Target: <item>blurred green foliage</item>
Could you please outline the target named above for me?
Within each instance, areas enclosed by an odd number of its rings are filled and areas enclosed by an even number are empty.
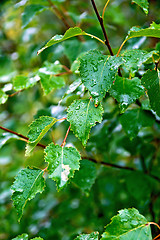
[[[135,207],[150,221],[158,222],[160,218],[160,185],[158,180],[160,169],[160,150],[159,146],[160,138],[160,119],[155,113],[150,111],[151,107],[144,96],[140,99],[142,108],[145,112],[147,118],[154,122],[152,126],[144,124],[139,127],[139,121],[134,128],[138,128],[136,137],[131,141],[125,132],[125,120],[120,117],[118,104],[108,93],[102,103],[104,108],[103,122],[92,129],[86,148],[82,146],[81,142],[70,131],[67,141],[67,146],[74,146],[80,151],[82,155],[92,159],[122,166],[135,168],[140,171],[132,171],[128,169],[109,167],[89,162],[84,166],[84,158],[81,163],[86,181],[88,176],[86,172],[91,170],[92,174],[89,180],[92,184],[84,185],[83,181],[78,181],[81,175],[81,171],[75,174],[75,179],[60,192],[56,191],[56,184],[46,176],[46,187],[44,192],[38,195],[26,205],[22,219],[19,224],[16,211],[11,200],[12,193],[10,189],[15,177],[22,168],[29,166],[45,169],[44,154],[41,148],[37,147],[33,155],[29,157],[24,157],[25,143],[14,136],[0,131],[0,176],[1,180],[0,193],[0,239],[11,239],[19,234],[26,233],[32,238],[38,235],[46,240],[52,239],[63,240],[74,239],[80,232],[88,233],[95,231],[103,232],[104,227],[121,208]],[[28,126],[32,121],[40,116],[51,116],[57,118],[66,117],[66,110],[73,100],[89,96],[79,78],[77,57],[82,56],[84,52],[95,48],[105,53],[109,53],[106,46],[86,36],[74,38],[63,43],[50,47],[37,56],[37,51],[53,36],[57,34],[63,34],[67,29],[58,12],[62,13],[70,27],[79,26],[85,31],[103,39],[101,29],[89,1],[61,0],[36,0],[37,7],[31,10],[29,6],[35,4],[34,0],[5,0],[0,2],[0,88],[9,96],[5,104],[0,105],[0,125],[27,136]],[[148,27],[152,21],[160,23],[159,13],[160,5],[160,0],[150,1],[149,13],[147,17],[142,9],[128,0],[112,0],[109,4],[105,13],[104,21],[112,48],[115,54],[125,38],[129,29],[133,26]],[[60,85],[46,95],[42,80],[46,75],[39,70],[48,66],[47,72],[51,63],[54,63],[59,60],[61,73],[70,69],[75,73],[63,75]],[[66,121],[56,123],[43,139],[42,143],[48,145],[52,140],[61,145],[69,125]],[[135,48],[147,50],[160,50],[157,38],[147,38],[143,37],[131,39],[125,44],[125,49],[131,49]],[[27,89],[14,95],[15,91],[22,90],[15,88],[18,76],[29,81],[22,87]],[[145,69],[154,69],[154,62],[149,62],[136,73],[135,77],[141,76]],[[97,1],[97,6],[101,14],[106,1]],[[38,75],[41,79],[34,82],[33,78]],[[135,103],[130,107],[135,114]],[[128,78],[128,71],[124,68],[123,72]],[[155,235],[157,230],[152,229]]]

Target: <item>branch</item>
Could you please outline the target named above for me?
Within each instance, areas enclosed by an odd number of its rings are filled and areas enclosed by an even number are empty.
[[[105,165],[103,166],[110,167],[120,169],[134,171],[140,171],[136,169],[131,167],[123,166],[118,165],[102,161],[98,161],[95,159],[88,157],[82,157],[82,159],[86,159],[95,163],[98,164]],[[160,178],[147,172],[145,173],[143,174],[145,174],[152,178],[153,178],[158,181],[160,182]]]
[[[22,140],[23,138],[25,142],[27,140],[28,142],[29,138],[23,135],[13,131],[9,129],[5,128],[1,126],[0,125],[0,129],[4,130],[5,131],[15,135],[21,138]],[[46,147],[46,146],[40,143],[39,143],[36,145],[44,148]]]
[[[52,0],[48,0],[49,5],[50,5],[55,12],[59,19],[61,19],[64,24],[68,30],[69,27],[70,29],[70,24],[68,23],[66,19],[61,13],[57,7],[50,1]]]
[[[112,56],[114,55],[111,47],[109,41],[106,31],[104,25],[103,20],[104,19],[100,16],[95,3],[94,0],[91,0],[91,2],[97,17],[99,22],[102,29],[105,40],[105,43],[108,48],[109,51]]]

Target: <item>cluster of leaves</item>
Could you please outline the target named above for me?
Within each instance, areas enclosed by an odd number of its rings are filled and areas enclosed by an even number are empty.
[[[142,50],[140,47],[147,37],[160,38],[160,24],[152,22],[148,28],[131,27],[116,56],[104,55],[106,41],[102,40],[101,34],[93,35],[90,28],[84,32],[83,28],[71,26],[63,35],[54,35],[41,49],[42,41],[31,47],[28,55],[24,60],[25,47],[19,46],[18,58],[15,51],[11,53],[12,59],[21,58],[15,67],[10,59],[2,52],[1,59],[4,69],[0,74],[0,82],[2,86],[0,90],[0,104],[3,104],[2,117],[4,123],[8,116],[4,113],[5,106],[13,104],[11,98],[14,97],[17,102],[22,101],[17,97],[24,96],[22,100],[26,103],[28,112],[27,119],[32,119],[33,112],[36,113],[35,118],[29,126],[28,137],[11,131],[8,133],[2,133],[0,137],[0,147],[6,144],[10,139],[14,138],[27,141],[25,153],[27,160],[26,168],[16,171],[17,175],[11,188],[12,192],[12,200],[18,215],[18,221],[22,219],[23,211],[28,201],[37,197],[37,193],[42,193],[47,186],[50,179],[55,181],[57,190],[70,194],[68,187],[69,183],[81,189],[82,193],[88,196],[95,181],[102,186],[101,191],[99,186],[95,186],[94,196],[100,191],[98,203],[102,207],[107,206],[106,200],[103,190],[109,182],[109,178],[102,183],[105,172],[103,166],[113,167],[121,170],[122,176],[126,178],[126,187],[129,194],[138,201],[145,201],[145,207],[149,206],[150,218],[156,221],[158,217],[158,210],[152,206],[155,200],[158,206],[159,179],[158,170],[159,149],[158,148],[160,132],[159,122],[160,116],[160,108],[159,71],[158,66],[160,58],[160,47],[158,43],[155,48]],[[102,239],[152,239],[150,224],[137,210],[132,208],[121,210],[112,220],[102,235]],[[24,3],[20,2],[15,5],[15,13],[22,12],[22,39],[32,38],[32,30],[34,34],[38,30],[30,26],[36,19],[36,15],[48,13],[52,8],[64,24],[68,24],[61,14],[59,9],[64,10],[62,5],[65,1],[40,1],[36,4],[31,0]],[[76,6],[68,12],[69,22],[79,25],[89,21],[89,16],[77,13]],[[21,115],[23,113],[24,124],[17,123],[17,130],[25,128],[28,122],[25,118],[23,102],[20,107],[17,103],[11,112]],[[55,130],[62,126],[69,127],[61,145],[62,137],[56,138],[58,144],[53,140],[49,133],[53,136],[60,134]],[[75,239],[98,239],[98,231],[93,233],[80,235]],[[132,0],[148,14],[149,5],[147,1]],[[12,41],[20,35],[11,32],[9,36]],[[28,239],[28,234],[23,234],[14,239]],[[68,133],[71,128],[70,144],[66,144]],[[44,152],[37,150],[37,146],[44,148]],[[5,12],[10,2],[3,5]],[[128,49],[121,51],[125,43]],[[38,104],[36,108],[32,106],[33,101]],[[72,231],[73,236],[81,230]],[[30,56],[30,65],[25,66]],[[136,42],[131,42],[138,37],[141,39]],[[64,52],[67,60],[62,60]],[[38,111],[40,105],[46,106]],[[13,126],[6,122],[6,127]],[[92,37],[85,41],[84,37]],[[39,88],[39,82],[44,93]],[[128,175],[122,172],[128,170]],[[43,139],[45,144],[39,143]],[[30,45],[30,40],[25,40]],[[98,46],[98,41],[103,44]],[[45,240],[50,237],[45,235]],[[111,197],[110,202],[114,201]],[[48,33],[48,24],[46,34]],[[133,44],[139,47],[133,47]]]

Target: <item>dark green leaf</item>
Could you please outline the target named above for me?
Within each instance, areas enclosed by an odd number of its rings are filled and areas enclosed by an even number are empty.
[[[32,20],[35,15],[47,9],[48,8],[44,6],[39,4],[30,4],[32,5],[28,5],[26,6],[22,15],[22,27],[26,27]]]
[[[80,170],[78,171],[76,171],[75,175],[72,181],[75,184],[84,192],[88,193],[88,192],[91,188],[94,183],[97,176],[96,168],[96,164],[86,159],[82,160],[81,159],[80,166]]]
[[[97,232],[92,232],[94,233],[86,234],[82,234],[78,236],[75,240],[98,240],[98,237],[99,233]]]
[[[97,121],[98,122],[100,123],[102,120],[103,109],[101,105],[101,104],[96,108],[94,105],[93,101],[91,99],[87,99],[85,100],[76,100],[72,103],[68,109],[68,116],[67,118],[68,120],[71,124],[71,128],[76,136],[81,140],[83,145],[85,146],[89,137],[89,135],[91,127],[95,126]]]
[[[149,70],[143,75],[142,79],[142,83],[147,90],[148,95],[150,102],[151,107],[157,114],[160,118],[160,78],[159,80],[158,72],[154,70]]]
[[[143,94],[144,94],[144,89],[139,78],[135,78],[131,79],[124,78],[117,76],[114,84],[110,90],[109,92],[120,104],[121,113],[122,111],[123,113],[125,109],[132,103],[137,99]]]
[[[138,109],[134,109],[126,111],[125,113],[120,116],[120,121],[124,130],[128,136],[132,139],[136,137],[139,131],[142,127],[152,126],[154,122],[154,119],[150,113],[146,111],[144,111],[139,108]]]
[[[26,148],[26,156],[30,154],[38,143],[48,131],[58,120],[52,117],[46,116],[42,116],[40,117],[31,123],[29,127],[30,129],[28,133],[29,141],[29,143]]]
[[[111,87],[115,78],[115,76],[118,70],[118,68],[122,63],[122,62],[121,58],[113,56],[110,57],[102,55],[98,50],[91,50],[83,55],[80,59],[80,68],[79,68],[82,81],[87,89],[88,89],[95,102],[95,104],[98,104],[104,97],[106,93]]]
[[[58,145],[54,145],[52,142],[50,145],[49,144],[45,150],[46,155],[45,158],[45,160],[49,163],[48,170],[49,174],[49,178],[51,178],[57,182],[57,186],[58,190],[60,190],[67,184],[68,180],[74,176],[74,172],[75,170],[79,170],[79,162],[81,159],[81,157],[79,153],[76,149],[77,148],[69,147],[62,147]]]
[[[128,209],[120,210],[118,215],[114,216],[111,220],[111,223],[106,226],[106,229],[102,236],[101,240],[136,240],[134,239],[141,240],[152,240],[150,225],[147,225],[147,220],[143,216],[139,214],[138,210],[137,210],[133,208],[132,209]]]
[[[15,179],[15,181],[12,186],[11,188],[13,191],[12,199],[15,207],[17,211],[18,217],[19,222],[21,218],[23,213],[23,210],[27,202],[34,198],[37,193],[42,193],[44,189],[45,185],[44,179],[43,176],[43,171],[39,169],[34,169],[27,168],[20,171]]]
[[[141,7],[146,14],[148,14],[148,10],[149,6],[148,0],[132,0],[132,3],[135,3]]]
[[[134,50],[130,50],[124,51],[121,55],[122,59],[124,63],[123,63],[125,67],[133,73],[137,71],[140,66],[144,63],[150,58],[152,58],[153,54],[158,54],[158,51],[154,51],[148,52],[143,50],[135,49]]]

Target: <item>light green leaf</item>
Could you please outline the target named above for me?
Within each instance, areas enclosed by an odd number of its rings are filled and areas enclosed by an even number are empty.
[[[148,10],[149,6],[148,0],[132,0],[132,3],[135,3],[141,7],[146,14],[148,14]]]
[[[49,93],[54,89],[62,88],[65,85],[64,78],[59,76],[54,76],[59,73],[60,73],[61,69],[62,69],[62,65],[57,61],[53,63],[46,62],[43,67],[39,69],[38,74],[40,78],[42,89],[43,87],[44,95],[50,94]]]
[[[96,50],[91,50],[83,55],[80,59],[80,69],[79,67],[80,74],[82,81],[87,89],[88,89],[95,102],[95,104],[98,104],[104,97],[106,93],[111,87],[115,78],[115,76],[118,70],[118,68],[122,63],[122,62],[121,58],[114,56],[109,57],[107,56],[102,55],[100,51]]]
[[[49,174],[49,178],[52,178],[55,182],[56,180],[58,190],[60,190],[67,184],[68,180],[74,176],[74,172],[75,170],[79,170],[79,162],[81,159],[81,157],[79,153],[76,149],[77,148],[69,147],[62,147],[58,145],[54,145],[52,142],[51,144],[49,144],[45,150],[46,156],[45,155],[45,160],[49,163],[48,170]]]
[[[28,133],[29,141],[29,143],[26,148],[26,156],[29,156],[30,154],[38,143],[48,131],[58,120],[55,118],[47,116],[41,116],[30,124],[29,127],[30,129]]]
[[[43,48],[39,50],[37,54],[39,54],[44,50],[49,47],[57,43],[59,43],[71,38],[77,36],[81,35],[85,35],[87,34],[83,31],[82,30],[82,29],[78,27],[73,27],[75,28],[70,28],[66,31],[64,35],[56,35],[53,37],[51,39]]]
[[[23,233],[25,234],[19,235],[15,238],[11,240],[28,240],[28,234]],[[44,240],[40,237],[36,237],[32,239],[30,240]]]
[[[96,171],[96,164],[86,159],[82,160],[81,159],[80,166],[80,170],[78,171],[76,171],[75,175],[72,181],[75,184],[80,188],[83,192],[88,193],[92,186],[95,182],[96,176],[97,178]]]
[[[25,234],[19,235],[11,240],[28,240],[28,234],[24,233]]]
[[[44,6],[39,4],[30,4],[32,5],[27,5],[25,8],[23,13],[22,14],[22,26],[23,28],[27,26],[32,20],[35,15],[47,9],[48,8]]]
[[[101,240],[152,240],[151,231],[150,226],[145,218],[145,217],[140,214],[137,209],[131,208],[133,209],[128,209],[120,210],[118,215],[114,216],[111,220],[111,223],[107,225],[105,231],[102,236]]]
[[[5,93],[0,89],[0,104],[4,104],[7,100],[8,99],[8,95]]]
[[[148,52],[144,50],[136,49],[133,50],[130,50],[124,51],[121,55],[123,61],[123,65],[129,70],[130,70],[132,74],[133,73],[137,71],[140,66],[144,63],[150,58],[152,58],[153,54],[158,54],[158,51],[154,51]]]
[[[148,70],[143,76],[141,80],[142,80],[142,83],[147,90],[148,95],[150,102],[151,107],[157,114],[160,118],[160,79],[158,75],[158,72],[154,70]]]
[[[130,79],[124,78],[117,76],[114,84],[110,90],[109,92],[120,104],[120,108],[121,112],[124,112],[126,108],[143,94],[144,94],[144,89],[139,78],[135,77],[137,78]]]
[[[24,76],[20,75],[22,76],[16,76],[13,80],[13,86],[15,91],[18,91],[32,87],[40,80],[39,76],[35,75],[37,76],[31,77]]]
[[[129,31],[127,36],[126,37],[126,38],[122,44],[117,54],[118,55],[126,41],[127,41],[132,38],[136,37],[140,37],[144,36],[147,37],[151,37],[160,38],[160,24],[156,24],[154,21],[150,26],[150,27],[144,29],[137,27],[132,27]]]
[[[139,131],[142,127],[152,126],[155,120],[154,119],[150,113],[146,111],[144,111],[139,108],[138,109],[134,109],[126,111],[125,113],[120,116],[120,121],[124,130],[128,136],[132,139],[136,137]]]
[[[81,140],[83,145],[85,146],[89,137],[89,135],[91,127],[95,126],[97,121],[98,122],[100,123],[102,120],[103,109],[101,104],[96,108],[94,105],[93,101],[91,99],[87,99],[85,100],[76,100],[69,106],[68,111],[68,116],[67,118],[71,125],[71,128],[76,136]]]
[[[20,171],[15,179],[15,180],[11,188],[12,191],[13,189],[13,193],[12,197],[13,203],[17,211],[18,217],[19,222],[21,218],[23,213],[23,210],[27,202],[34,198],[37,193],[42,193],[44,189],[45,185],[43,174],[44,171],[39,169],[34,168],[34,169],[27,168]]]
[[[75,240],[98,240],[98,237],[99,233],[97,232],[92,232],[94,233],[86,234],[82,234],[78,236]]]
[[[19,139],[19,137],[10,133],[3,133],[1,134],[0,135],[0,148],[2,148],[2,146],[6,144],[9,140],[14,139]]]

